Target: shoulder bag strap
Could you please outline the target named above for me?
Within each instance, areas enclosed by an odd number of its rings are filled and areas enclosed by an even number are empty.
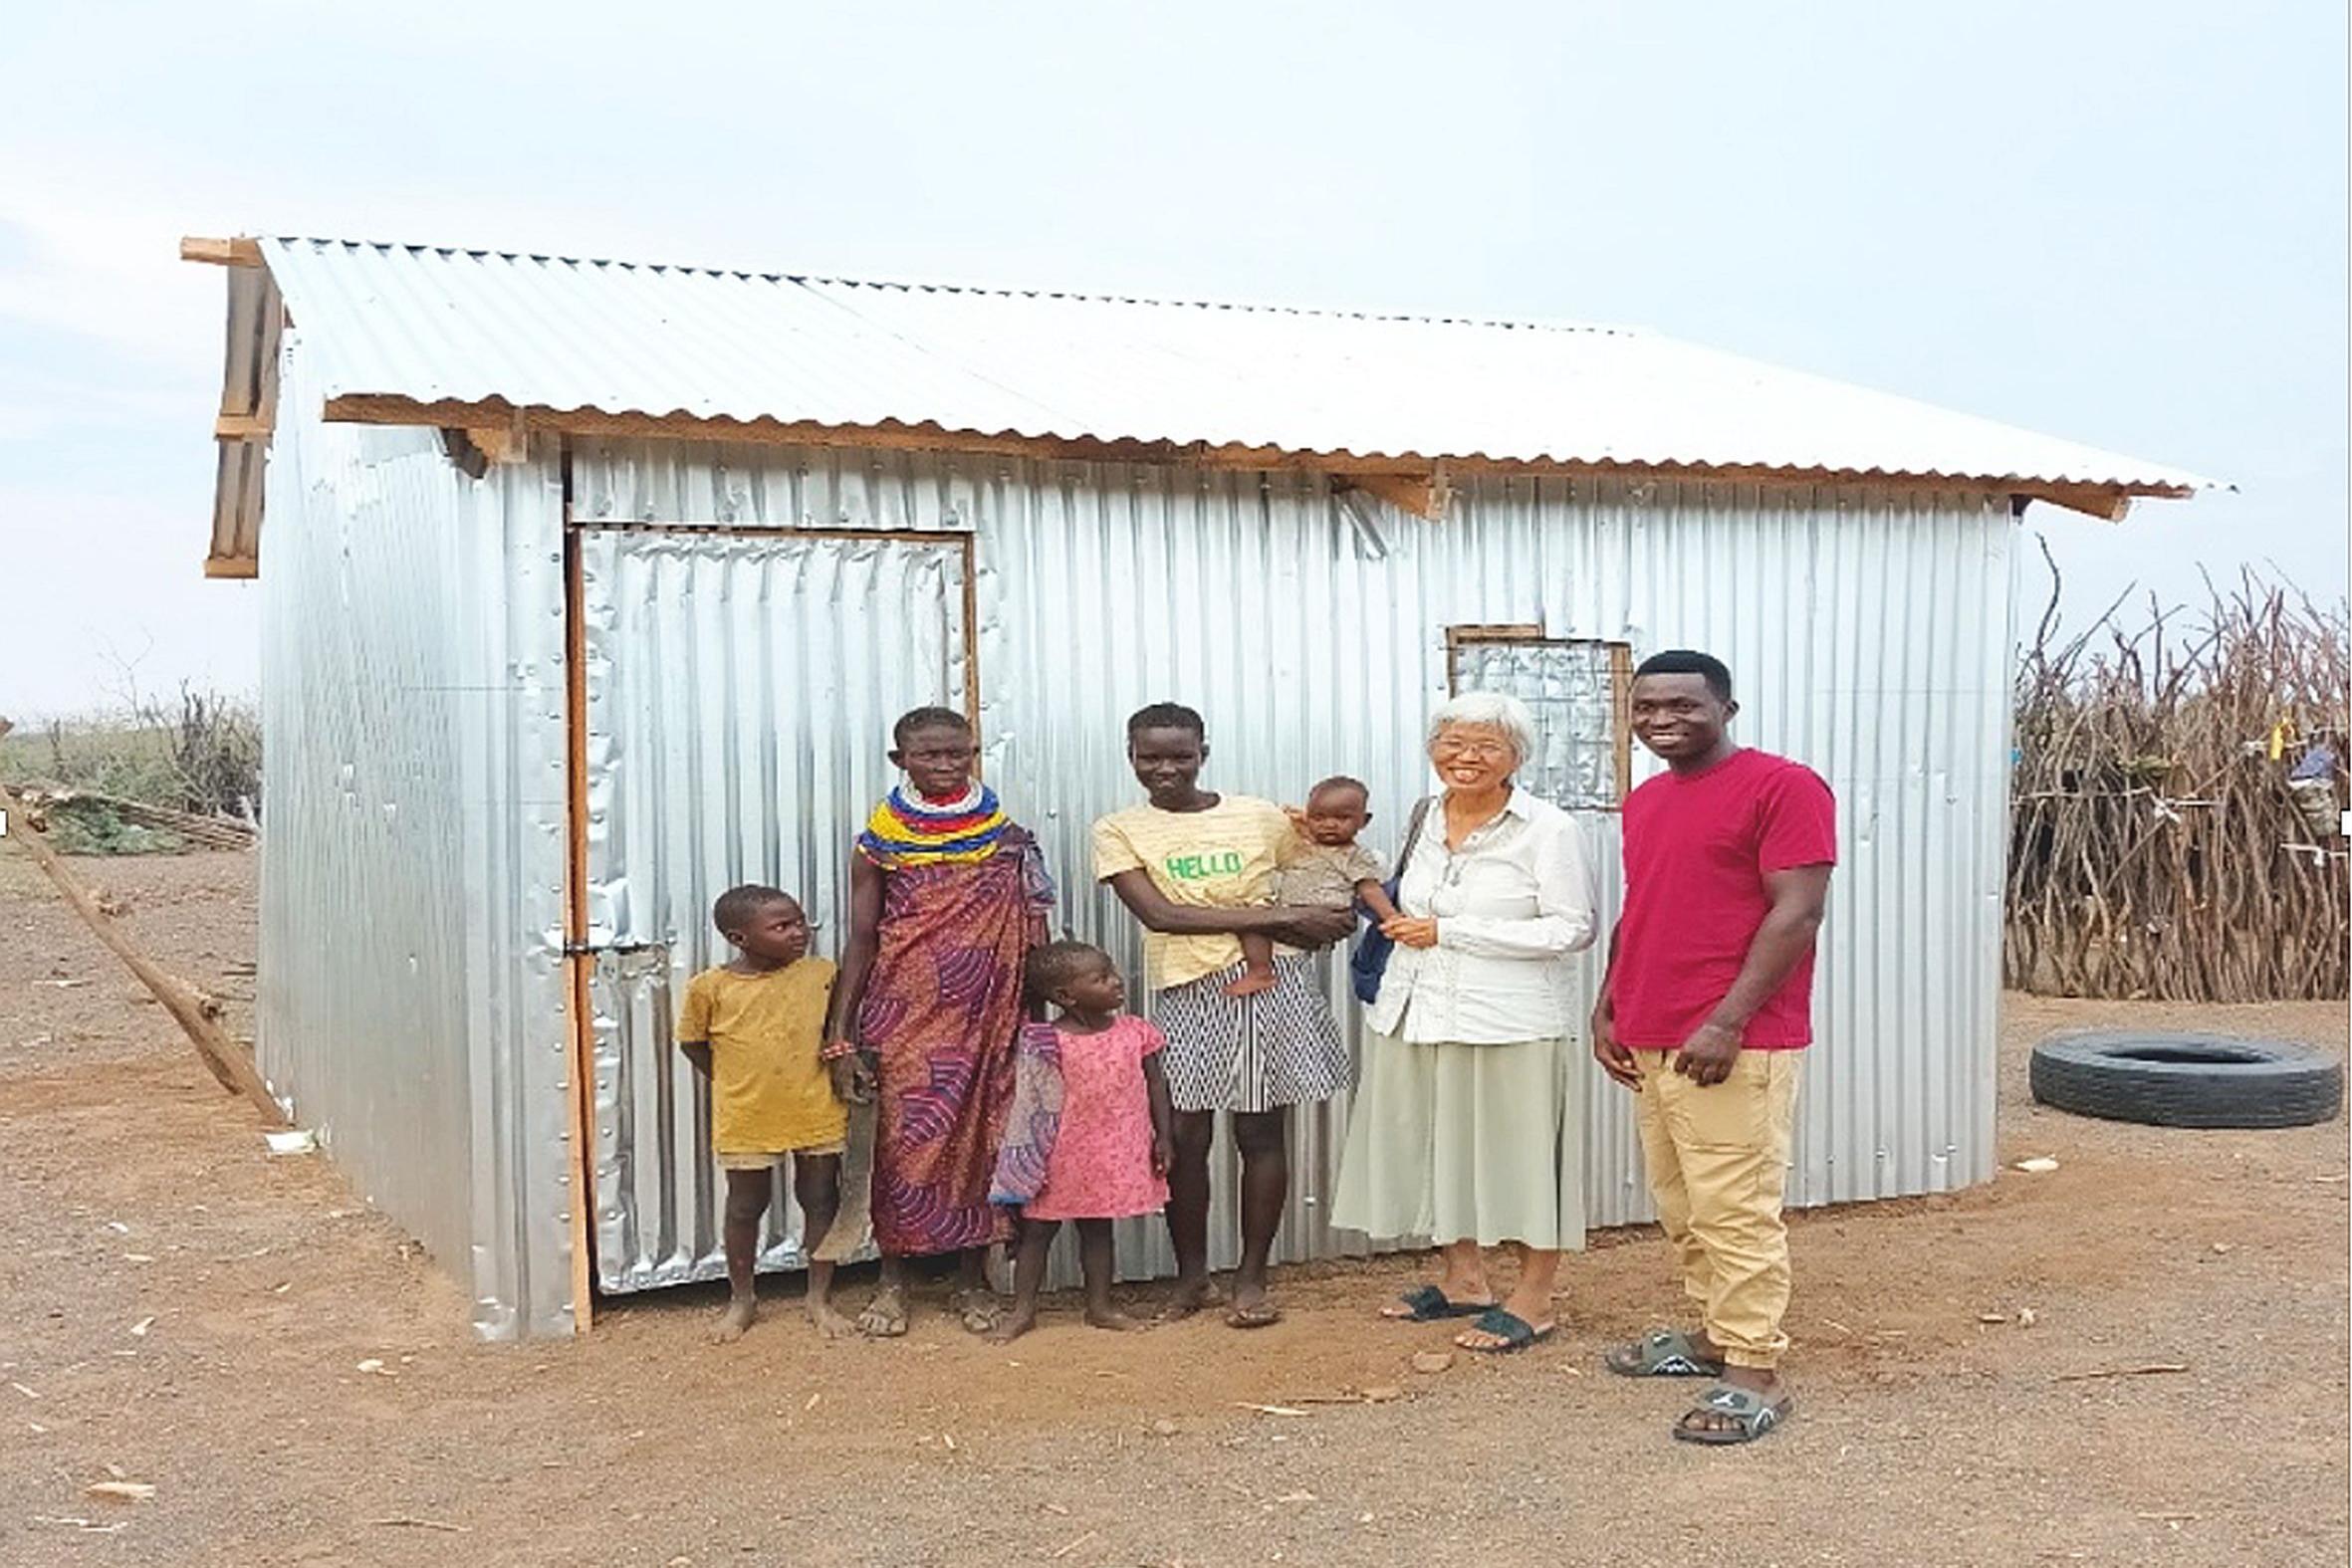
[[[1392,880],[1400,880],[1416,848],[1434,797],[1424,795],[1416,804],[1409,818],[1408,833],[1400,850],[1392,875]]]

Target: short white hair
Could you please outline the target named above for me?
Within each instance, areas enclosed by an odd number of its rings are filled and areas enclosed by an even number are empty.
[[[1536,752],[1536,738],[1533,716],[1521,700],[1503,693],[1476,691],[1459,694],[1440,706],[1430,716],[1424,746],[1434,746],[1441,733],[1450,728],[1478,728],[1496,731],[1515,751],[1515,767],[1526,764]]]

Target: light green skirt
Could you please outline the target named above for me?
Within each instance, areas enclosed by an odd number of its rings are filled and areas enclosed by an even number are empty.
[[[1539,1249],[1581,1249],[1585,1235],[1579,1064],[1560,1038],[1502,1044],[1410,1043],[1367,1029],[1331,1216],[1331,1224],[1382,1239],[1476,1240],[1484,1246],[1515,1240]]]

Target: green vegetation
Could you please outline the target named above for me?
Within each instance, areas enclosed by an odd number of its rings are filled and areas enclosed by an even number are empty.
[[[174,705],[136,698],[105,713],[40,725],[24,725],[0,738],[0,781],[15,788],[86,790],[165,809],[211,816],[242,816],[260,809],[261,739],[258,714],[250,701],[182,688]],[[168,851],[186,847],[177,833],[128,821],[103,801],[81,800],[61,804],[51,811],[50,831],[57,848],[66,853],[118,854]]]

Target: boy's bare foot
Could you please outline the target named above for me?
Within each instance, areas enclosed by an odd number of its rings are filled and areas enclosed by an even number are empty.
[[[898,1286],[884,1286],[855,1320],[855,1329],[866,1336],[879,1338],[902,1337],[907,1331],[907,1312],[903,1291]]]
[[[1037,1311],[1034,1306],[1024,1307],[1017,1305],[984,1335],[988,1342],[1001,1345],[1013,1342],[1031,1330],[1036,1325]]]
[[[1224,1296],[1212,1279],[1205,1277],[1196,1280],[1179,1280],[1162,1316],[1169,1320],[1179,1320],[1224,1304]]]
[[[1278,980],[1272,971],[1251,970],[1227,985],[1223,990],[1225,997],[1240,998],[1266,992],[1275,988]]]
[[[836,1309],[829,1300],[812,1296],[807,1303],[807,1316],[824,1338],[833,1339],[857,1331],[857,1325]]]
[[[711,1329],[709,1337],[712,1343],[723,1344],[734,1342],[742,1337],[757,1317],[757,1297],[747,1295],[732,1298],[721,1318]]]
[[[1137,1331],[1147,1327],[1145,1323],[1107,1305],[1100,1308],[1088,1307],[1083,1318],[1088,1325],[1095,1328],[1123,1332]]]

